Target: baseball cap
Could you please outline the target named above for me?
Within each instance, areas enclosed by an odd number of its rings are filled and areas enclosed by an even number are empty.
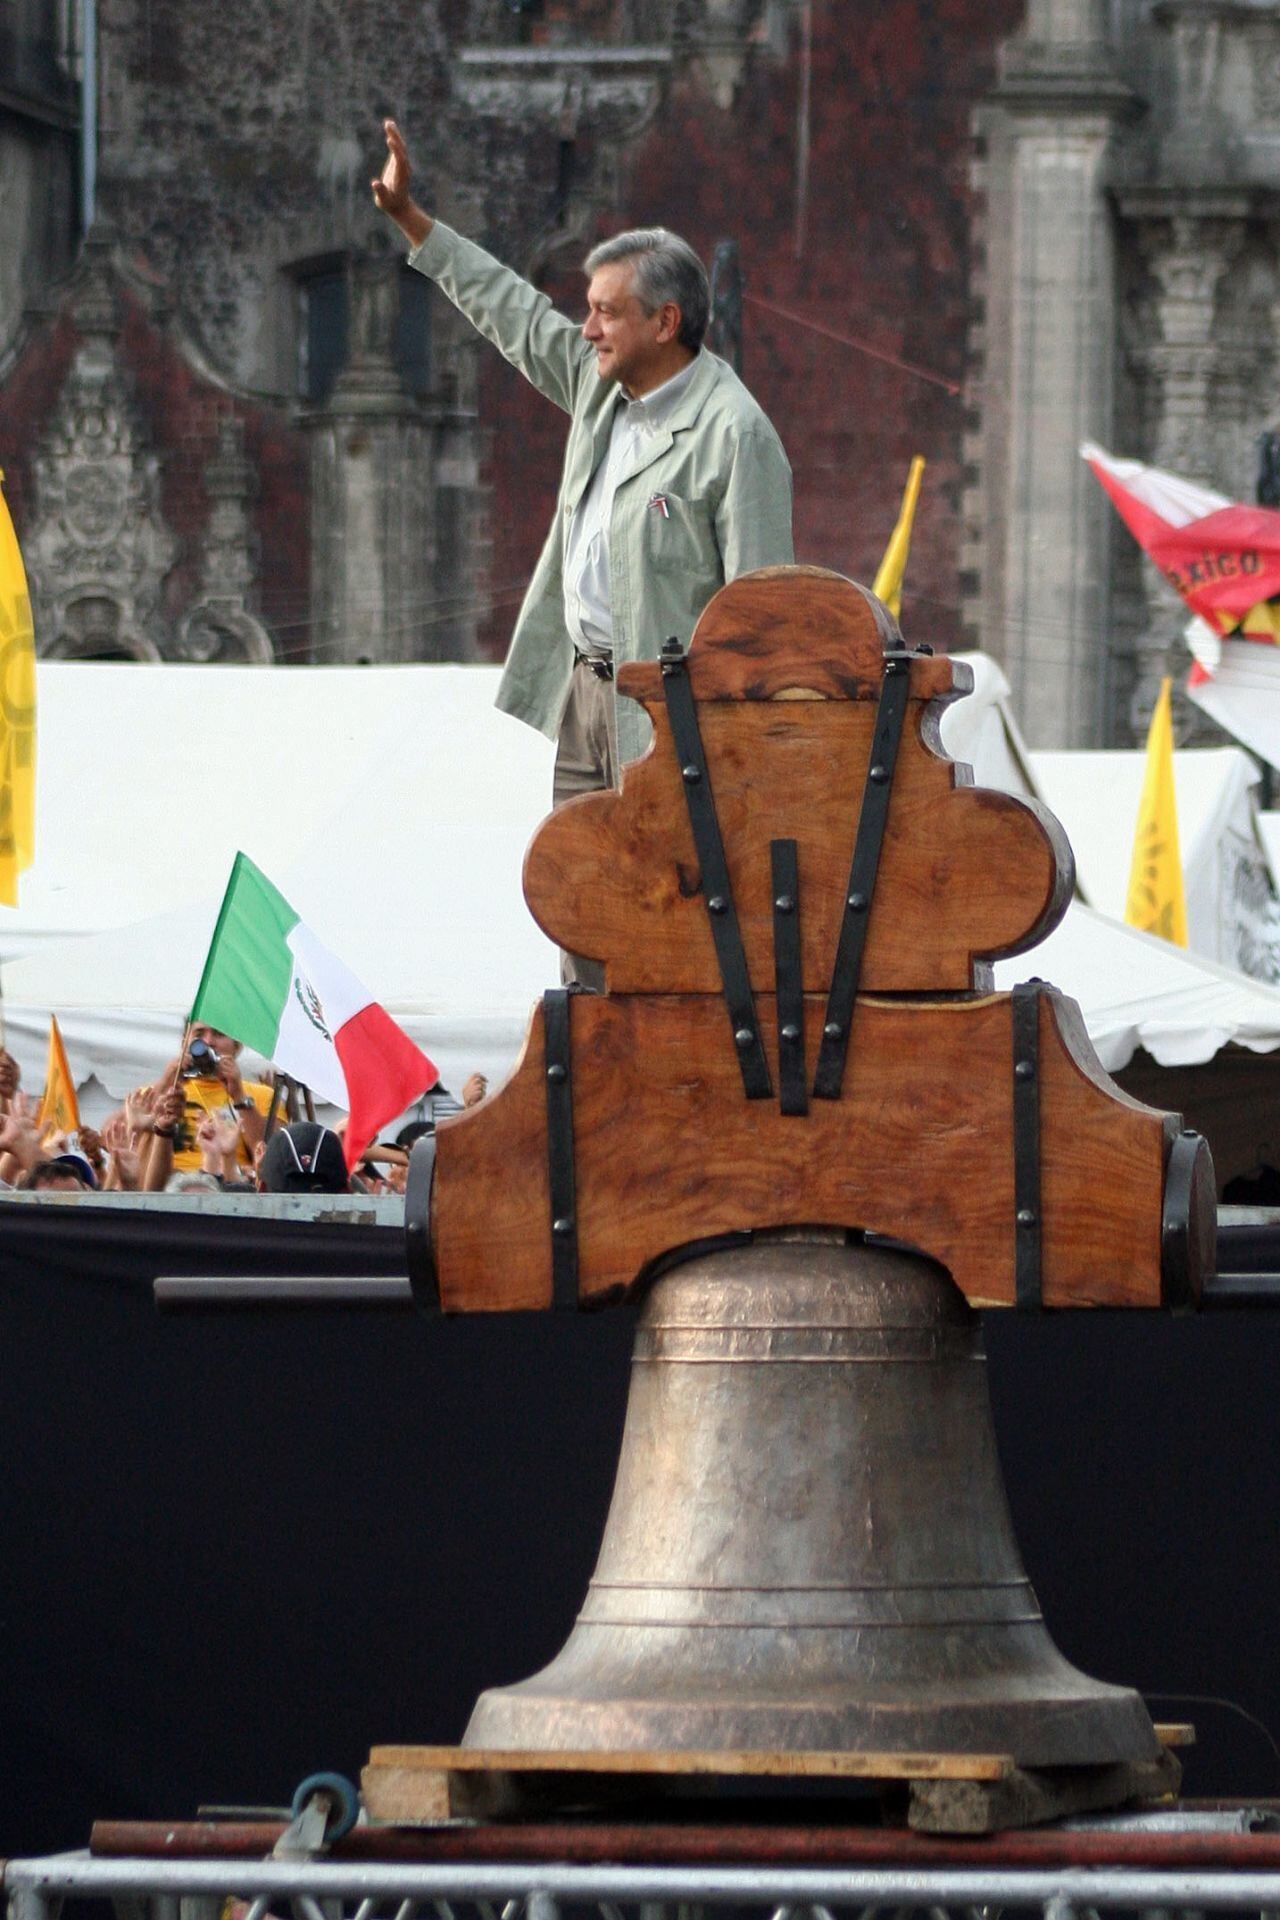
[[[341,1142],[333,1130],[317,1122],[294,1122],[274,1132],[266,1145],[258,1170],[260,1186],[264,1191],[340,1193],[349,1191],[349,1181]]]
[[[97,1177],[91,1163],[86,1155],[76,1150],[69,1149],[51,1157],[48,1164],[63,1169],[79,1178],[89,1188],[96,1189],[98,1185]]]

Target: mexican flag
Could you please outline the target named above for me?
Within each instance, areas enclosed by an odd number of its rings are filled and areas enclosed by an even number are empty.
[[[344,1151],[349,1169],[378,1130],[436,1083],[439,1071],[371,996],[366,987],[325,947],[248,857],[237,853],[191,1015],[242,1042],[323,1099],[348,1113]]]

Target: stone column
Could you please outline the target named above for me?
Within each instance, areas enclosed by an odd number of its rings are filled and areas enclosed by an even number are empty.
[[[434,545],[432,419],[428,410],[405,391],[391,356],[397,308],[396,265],[385,257],[351,261],[351,355],[327,402],[305,417],[312,443],[312,603],[315,662],[380,663],[440,658],[433,612]]]
[[[1155,330],[1136,352],[1146,391],[1153,463],[1208,486],[1220,486],[1216,455],[1223,382],[1230,388],[1241,384],[1237,345],[1217,338],[1218,293],[1245,240],[1249,199],[1244,193],[1152,188],[1123,195],[1120,204],[1146,259],[1155,289],[1151,307]],[[1163,674],[1186,665],[1181,636],[1188,617],[1182,601],[1151,562],[1141,568],[1147,617],[1134,643],[1136,678],[1128,717],[1136,738],[1146,723]]]
[[[254,489],[254,475],[244,452],[243,423],[230,413],[219,420],[217,448],[203,470],[211,514],[201,549],[201,594],[179,623],[178,656],[200,662],[272,663],[276,657],[269,634],[251,609],[255,581],[248,508]]]
[[[1107,508],[1078,451],[1083,440],[1108,441],[1113,408],[1115,312],[1114,232],[1105,192],[1115,132],[1134,102],[1112,66],[1101,0],[1031,0],[1025,26],[1002,50],[999,82],[975,116],[981,154],[976,183],[984,201],[974,302],[981,316],[973,343],[976,372],[965,452],[971,485],[966,495],[965,614],[976,642],[1002,660],[1011,681],[1017,714],[1033,746],[1062,747],[1100,743],[1107,705]]]

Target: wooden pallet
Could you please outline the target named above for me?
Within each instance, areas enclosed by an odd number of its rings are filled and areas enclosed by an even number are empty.
[[[450,1819],[502,1820],[609,1807],[628,1801],[756,1790],[763,1799],[801,1783],[835,1793],[851,1790],[906,1791],[909,1825],[925,1832],[982,1833],[1174,1793],[1181,1773],[1171,1749],[1194,1738],[1190,1727],[1165,1725],[1156,1729],[1163,1750],[1156,1761],[1029,1771],[1002,1754],[800,1752],[725,1750],[519,1752],[454,1747],[388,1746],[374,1748],[361,1777],[365,1807],[371,1822],[400,1826],[424,1825]]]

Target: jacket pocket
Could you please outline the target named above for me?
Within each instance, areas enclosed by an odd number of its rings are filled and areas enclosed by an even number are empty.
[[[668,493],[654,493],[644,508],[642,551],[646,564],[661,571],[691,573],[713,585],[718,583],[720,563],[712,512],[705,502]]]

